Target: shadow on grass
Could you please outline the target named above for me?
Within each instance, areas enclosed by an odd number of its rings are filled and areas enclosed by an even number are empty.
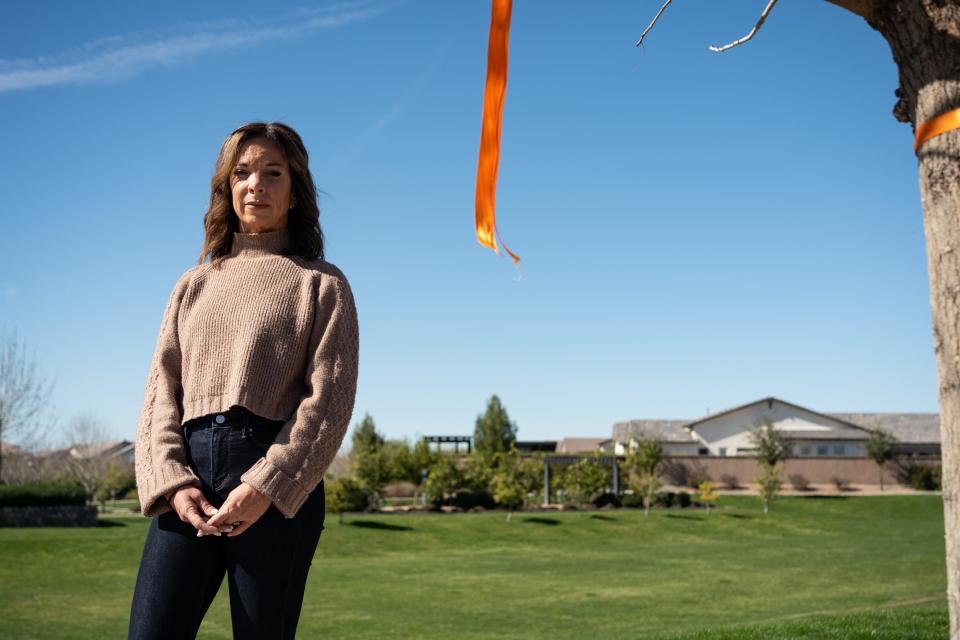
[[[409,531],[414,529],[409,526],[392,524],[376,521],[358,520],[343,523],[355,527],[380,530],[397,531]]]
[[[552,518],[542,517],[538,517],[529,517],[524,519],[524,522],[547,525],[555,526],[560,524],[559,520]]]
[[[668,514],[670,513],[666,514],[665,513],[665,517],[675,519],[679,519],[695,521],[704,521],[704,516],[685,515],[677,514]]]
[[[617,521],[617,518],[612,517],[607,515],[598,514],[594,514],[589,517],[592,519],[607,521]]]
[[[122,521],[107,519],[98,519],[95,526],[98,527],[123,527],[127,526],[127,523]]]
[[[744,520],[750,519],[754,519],[755,516],[743,514],[730,513],[726,514],[723,514],[725,517]]]

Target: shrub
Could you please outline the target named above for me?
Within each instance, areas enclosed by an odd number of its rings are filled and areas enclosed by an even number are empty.
[[[601,494],[593,500],[593,504],[598,508],[602,508],[610,505],[614,507],[618,507],[622,506],[622,500],[612,493],[608,492]]]
[[[676,495],[676,505],[682,508],[686,508],[691,506],[691,495],[686,492],[678,492]]]
[[[722,484],[725,489],[735,490],[740,488],[738,476],[730,474],[724,474],[719,477]]]
[[[483,491],[475,491],[459,490],[453,496],[450,504],[465,511],[472,509],[475,507],[480,506],[486,509],[492,509],[497,505],[489,492]]]
[[[643,496],[635,493],[625,494],[621,499],[621,503],[624,507],[631,508],[643,508],[644,505],[643,500]]]
[[[86,492],[82,484],[70,482],[37,482],[28,484],[14,485],[0,485],[0,507],[29,506],[45,506],[86,505]]]
[[[850,483],[848,479],[836,476],[831,479],[838,491],[846,491],[850,490]]]
[[[334,480],[325,479],[325,488],[326,509],[333,513],[354,512],[364,511],[368,504],[368,494],[361,482],[350,476],[342,476]]]
[[[656,494],[654,501],[655,505],[664,507],[668,508],[673,506],[675,502],[676,493],[667,491]]]
[[[916,464],[912,464],[908,469],[908,478],[911,487],[918,490],[940,490],[942,486],[942,470],[939,466]]]
[[[710,506],[719,498],[715,492],[715,484],[709,481],[705,481],[699,486],[696,502],[698,505],[705,505],[709,516]]]
[[[800,474],[793,474],[789,476],[789,480],[794,489],[798,491],[810,491],[810,484],[808,480],[804,475]]]

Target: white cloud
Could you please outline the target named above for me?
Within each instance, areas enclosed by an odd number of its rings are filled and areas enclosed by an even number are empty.
[[[207,53],[230,50],[266,42],[306,35],[319,30],[333,29],[368,19],[392,7],[397,2],[379,2],[375,0],[358,0],[327,5],[323,7],[303,9],[272,19],[230,19],[213,22],[179,24],[161,32],[147,31],[121,36],[108,36],[86,43],[79,47],[53,55],[0,61],[0,93],[28,90],[49,86],[117,81],[133,77],[153,67],[175,65]]]

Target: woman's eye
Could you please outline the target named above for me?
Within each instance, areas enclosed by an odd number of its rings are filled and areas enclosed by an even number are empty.
[[[241,175],[245,173],[247,173],[241,170],[235,170],[234,173],[234,175]]]

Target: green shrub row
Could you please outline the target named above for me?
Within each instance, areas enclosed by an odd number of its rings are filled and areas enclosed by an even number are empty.
[[[86,492],[80,483],[64,482],[38,482],[18,485],[0,485],[0,507],[41,506],[86,505]]]
[[[695,505],[699,506],[698,502],[694,500],[691,494],[687,492],[668,492],[657,493],[653,502],[653,506],[665,507],[668,508],[673,506],[684,508]],[[622,497],[620,501],[623,507],[634,508],[643,508],[643,499],[641,495],[637,494],[627,494]]]

